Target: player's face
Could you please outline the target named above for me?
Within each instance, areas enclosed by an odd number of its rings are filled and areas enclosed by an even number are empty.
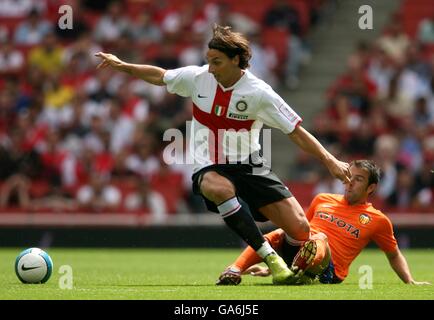
[[[229,58],[226,54],[218,50],[214,49],[209,49],[206,56],[209,66],[209,72],[214,75],[215,79],[221,84],[225,87],[229,87],[233,85],[239,78],[241,74],[241,70],[238,65],[239,60],[237,56],[233,58]]]
[[[369,195],[375,188],[375,184],[368,185],[369,181],[369,174],[366,170],[353,166],[352,165],[350,169],[351,173],[351,182],[346,184],[345,189],[345,198],[350,205],[362,204],[366,201]]]

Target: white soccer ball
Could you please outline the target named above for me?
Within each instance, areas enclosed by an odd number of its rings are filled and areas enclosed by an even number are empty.
[[[38,248],[30,248],[21,252],[17,257],[15,261],[15,272],[20,281],[24,283],[45,283],[51,276],[53,267],[53,263],[51,257],[44,251]]]

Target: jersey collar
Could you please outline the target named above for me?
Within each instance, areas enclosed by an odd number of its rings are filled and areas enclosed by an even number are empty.
[[[233,90],[236,86],[243,82],[246,77],[247,77],[246,75],[248,71],[247,70],[243,70],[243,73],[239,80],[234,84],[230,87],[224,88],[218,81],[217,83],[222,90],[224,92]]]

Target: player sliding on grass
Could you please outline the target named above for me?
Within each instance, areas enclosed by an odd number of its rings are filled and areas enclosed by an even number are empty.
[[[299,280],[295,284],[307,284],[312,283],[314,278],[318,278],[321,283],[340,283],[346,278],[350,265],[366,245],[372,240],[384,251],[392,268],[403,282],[410,284],[430,284],[426,282],[418,282],[413,279],[406,260],[399,250],[390,220],[380,211],[375,208],[366,200],[375,190],[380,178],[380,171],[373,162],[366,160],[358,160],[351,163],[351,182],[346,185],[345,195],[327,194],[320,194],[315,197],[307,213],[307,218],[310,222],[311,238],[296,252],[285,243],[283,230],[278,229],[264,236],[274,249],[282,251],[282,256],[293,270],[299,270]],[[269,276],[269,269],[254,264],[261,262],[259,258],[251,248],[246,248],[234,263],[223,272],[217,282],[218,285],[235,285],[241,283],[241,274],[252,274],[258,276]]]
[[[166,85],[168,91],[193,100],[193,116],[191,128],[191,147],[195,165],[193,177],[193,190],[204,198],[209,210],[220,213],[226,224],[246,242],[266,263],[270,269],[274,283],[292,283],[295,275],[264,238],[254,220],[263,221],[270,220],[285,231],[287,240],[298,246],[309,238],[309,224],[300,205],[291,193],[274,173],[270,171],[260,155],[259,132],[263,124],[280,129],[294,142],[304,150],[319,158],[327,167],[332,175],[344,181],[350,181],[349,164],[337,160],[310,134],[300,126],[301,119],[272,88],[247,70],[251,53],[248,42],[243,35],[231,31],[229,27],[215,26],[213,36],[209,43],[206,58],[209,65],[199,66],[189,66],[172,70],[166,70],[155,66],[130,64],[122,61],[113,55],[105,53],[95,54],[103,60],[98,68],[109,66],[140,78],[149,83],[162,86]],[[239,202],[239,198],[243,199],[248,205],[252,214]]]

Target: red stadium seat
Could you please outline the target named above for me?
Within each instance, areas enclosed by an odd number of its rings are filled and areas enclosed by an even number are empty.
[[[36,181],[32,181],[29,192],[32,198],[40,198],[45,196],[49,194],[50,188],[49,182],[45,180],[34,180]]]
[[[310,25],[310,10],[307,3],[303,0],[290,0],[289,2],[294,8],[298,12],[300,20],[300,24],[302,35],[304,35],[308,32]]]
[[[312,183],[296,182],[291,181],[286,183],[286,184],[291,192],[295,197],[303,208],[305,208],[309,207],[313,198],[314,197],[313,192],[315,186]]]
[[[273,28],[264,28],[261,35],[264,47],[272,48],[276,52],[279,62],[283,62],[287,59],[288,51],[288,45],[290,40],[290,36],[289,32],[285,29],[271,27]]]
[[[402,18],[403,25],[406,32],[410,37],[414,38],[417,34],[418,28],[421,20],[434,16],[434,3],[429,0],[405,0],[402,5],[400,9],[400,14]]]

